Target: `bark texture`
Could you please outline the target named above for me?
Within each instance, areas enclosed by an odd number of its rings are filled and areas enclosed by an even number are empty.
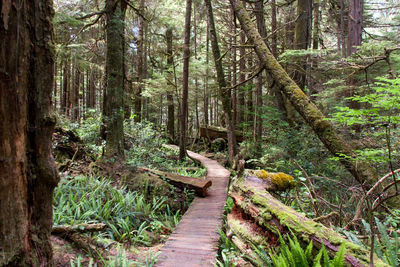
[[[322,113],[309,99],[304,93],[289,76],[286,72],[273,56],[263,41],[249,15],[240,2],[235,0],[229,0],[240,22],[242,28],[246,33],[256,52],[263,66],[271,76],[281,91],[287,98],[299,113],[310,126],[319,138],[332,154],[339,157],[340,161],[353,176],[361,183],[365,183],[369,186],[374,184],[378,179],[372,168],[367,163],[360,161],[354,161],[355,155],[352,148],[337,132],[332,125],[325,117]]]
[[[172,92],[169,91],[167,94],[168,115],[167,122],[167,131],[171,142],[174,143],[175,141],[175,116],[173,96]],[[168,69],[169,74],[169,78],[172,82],[173,78],[172,72],[173,64],[173,52],[172,48],[173,34],[172,27],[169,27],[166,32],[167,52],[167,63],[169,70]]]
[[[105,151],[105,155],[109,157],[117,155],[122,156],[124,153],[123,142],[123,135],[124,81],[124,42],[124,23],[126,8],[126,2],[123,0],[106,0],[106,17],[107,23],[106,28],[107,50],[106,61],[106,83],[107,83],[104,94],[104,125],[106,145]]]
[[[182,105],[180,123],[180,128],[179,151],[179,159],[182,160],[186,157],[186,131],[188,112],[188,93],[189,71],[190,47],[190,30],[191,12],[192,0],[187,0],[186,5],[185,31],[184,46],[183,78],[182,89]]]
[[[33,1],[0,1],[0,7],[1,13],[0,18],[0,200],[0,266],[53,266],[51,244],[49,240],[52,226],[52,203],[53,191],[59,179],[53,157],[51,153],[52,147],[51,138],[55,123],[55,118],[50,115],[51,107],[51,92],[53,84],[53,64],[54,64],[52,19],[54,14],[51,0]]]
[[[232,167],[234,164],[234,159],[237,153],[236,138],[235,139],[234,129],[232,121],[231,100],[231,94],[230,90],[227,90],[227,86],[222,65],[222,59],[220,53],[214,21],[212,8],[211,4],[211,0],[204,0],[207,11],[209,26],[210,39],[214,58],[215,68],[216,66],[217,79],[219,87],[218,95],[221,100],[225,118],[225,122],[227,130],[228,140],[228,146],[229,160]]]
[[[143,84],[142,84],[144,72],[143,66],[144,44],[144,20],[142,16],[138,16],[138,26],[139,32],[137,40],[137,76],[137,88],[135,96],[135,115],[136,115],[134,119],[135,122],[140,122],[142,118],[142,98],[141,94],[143,89]],[[140,0],[139,12],[143,13],[144,9],[145,2],[144,0]]]
[[[297,17],[295,29],[294,49],[301,50],[305,50],[309,48],[309,44],[311,39],[311,32],[312,0],[297,0]],[[306,63],[307,59],[305,57],[299,60],[299,66],[295,69],[293,78],[300,88],[304,89],[306,82]]]

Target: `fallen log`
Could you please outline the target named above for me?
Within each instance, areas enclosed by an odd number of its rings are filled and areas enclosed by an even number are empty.
[[[218,138],[222,138],[227,140],[228,136],[227,135],[227,130],[226,128],[211,126],[201,126],[200,129],[200,136],[204,138],[206,138],[210,140],[214,140]],[[236,141],[241,142],[243,141],[243,134],[239,131],[236,130],[235,133]]]
[[[252,257],[253,264],[262,266],[262,263],[258,264],[259,260],[256,253],[248,252],[252,248],[251,244],[258,244],[268,246],[273,246],[279,244],[279,237],[278,232],[283,236],[291,233],[297,236],[300,242],[307,244],[312,240],[315,250],[320,249],[323,244],[328,252],[332,257],[343,243],[346,247],[345,266],[365,266],[369,265],[370,259],[369,251],[349,241],[331,229],[306,217],[280,202],[267,191],[269,189],[268,185],[261,180],[256,182],[257,177],[248,177],[244,176],[233,181],[229,195],[234,200],[234,205],[232,211],[227,217],[227,222],[230,230],[235,237],[232,239],[238,246]],[[388,266],[375,255],[374,256],[374,266]]]
[[[207,194],[207,190],[212,184],[211,180],[199,178],[194,178],[170,173],[152,169],[140,167],[138,169],[139,171],[143,171],[150,172],[157,175],[157,176],[165,178],[168,182],[169,183],[177,187],[182,189],[186,188],[189,189],[193,189],[198,196],[200,196],[205,197]]]

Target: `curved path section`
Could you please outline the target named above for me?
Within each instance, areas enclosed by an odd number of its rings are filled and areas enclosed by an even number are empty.
[[[216,161],[205,157],[193,152],[188,151],[188,155],[192,158],[201,162],[207,169],[207,179],[212,180],[212,185],[208,190],[208,195],[204,198],[195,198],[179,223],[175,230],[171,235],[161,250],[156,266],[174,267],[188,266],[192,267],[197,266],[213,266],[218,248],[219,235],[218,232],[222,225],[222,217],[227,196],[227,189],[229,181],[230,172],[223,167]]]

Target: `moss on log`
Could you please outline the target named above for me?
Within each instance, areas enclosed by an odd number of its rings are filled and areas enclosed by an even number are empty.
[[[347,266],[362,266],[369,265],[369,251],[349,241],[331,229],[306,217],[280,202],[267,191],[262,183],[258,183],[254,181],[254,177],[249,178],[237,178],[232,184],[230,195],[234,201],[234,207],[231,214],[228,217],[228,223],[232,231],[243,240],[259,244],[259,235],[263,235],[265,242],[271,245],[277,244],[278,240],[278,231],[282,234],[287,234],[291,232],[300,240],[305,243],[313,241],[315,249],[320,249],[324,244],[329,254],[334,255],[342,244],[345,244],[346,250],[345,262]],[[388,266],[376,256],[374,258],[374,266]],[[250,229],[257,229],[254,227],[260,227],[264,231],[257,230],[256,236]]]
[[[228,137],[226,128],[211,126],[201,126],[200,129],[200,135],[201,137],[213,140],[218,138],[222,138],[227,140]],[[235,132],[236,141],[241,142],[243,141],[243,133],[237,130],[233,131]]]

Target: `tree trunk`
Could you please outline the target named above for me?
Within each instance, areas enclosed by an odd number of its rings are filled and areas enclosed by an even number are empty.
[[[257,77],[257,81],[256,102],[256,108],[255,125],[254,136],[255,141],[257,140],[261,140],[262,134],[262,120],[261,116],[262,112],[261,113],[262,107],[262,93],[263,77],[261,72]],[[257,27],[259,33],[262,38],[266,38],[266,28],[264,16],[264,7],[263,0],[260,0],[256,2],[255,7],[255,11]]]
[[[210,100],[209,93],[208,85],[209,67],[209,25],[207,20],[206,44],[206,71],[204,85],[204,105],[203,109],[204,115],[204,122],[205,126],[208,126],[209,124],[209,98]]]
[[[361,183],[365,183],[370,186],[374,184],[377,180],[375,173],[371,167],[367,163],[360,161],[354,162],[355,154],[350,145],[344,141],[331,124],[322,113],[308,98],[304,93],[289,76],[286,72],[273,56],[263,41],[249,15],[240,2],[235,0],[229,0],[240,22],[242,28],[253,45],[256,52],[262,64],[269,73],[282,92],[309,125],[332,154],[340,158],[340,161],[353,176]]]
[[[106,37],[107,41],[106,54],[106,86],[104,94],[104,131],[106,143],[105,154],[107,157],[124,156],[123,135],[124,81],[124,47],[125,43],[124,38],[124,23],[127,4],[124,0],[106,0],[106,18],[107,22],[106,27]]]
[[[237,106],[237,126],[239,126],[239,128],[243,128],[241,124],[244,120],[244,115],[245,97],[243,87],[244,89],[245,84],[244,82],[246,78],[245,73],[246,69],[245,54],[245,47],[244,47],[246,39],[245,33],[241,30],[240,34],[239,63],[239,83],[242,85],[238,87],[237,88],[238,101]]]
[[[138,16],[138,29],[139,31],[137,39],[137,60],[136,64],[137,72],[137,86],[135,96],[135,116],[134,120],[135,122],[139,122],[141,121],[142,113],[142,98],[141,94],[143,89],[142,80],[143,82],[143,58],[144,50],[143,52],[144,46],[143,44],[144,40],[144,20],[142,16]],[[143,13],[144,10],[145,0],[140,0],[139,8],[139,12]]]
[[[232,122],[231,103],[231,94],[230,89],[227,93],[227,86],[224,75],[222,63],[222,59],[220,53],[214,21],[212,8],[211,4],[211,0],[205,0],[205,6],[206,4],[210,33],[210,37],[214,59],[215,66],[216,70],[219,89],[218,93],[221,100],[224,113],[225,117],[225,122],[227,130],[228,140],[228,147],[229,159],[231,166],[233,166],[235,157],[237,153],[236,140],[233,126]]]
[[[297,0],[297,15],[298,17],[296,21],[295,29],[295,33],[294,48],[298,50],[305,50],[309,47],[311,32],[311,21],[312,11],[311,13],[312,0]],[[297,83],[299,87],[303,90],[306,84],[306,74],[307,62],[306,57],[302,57],[299,61],[299,67],[294,70],[294,76],[293,80]]]
[[[53,85],[54,71],[54,52],[52,19],[54,14],[52,2],[48,0],[36,1],[22,1],[24,2],[6,1],[0,1],[1,17],[0,28],[0,164],[0,266],[53,266],[50,236],[52,225],[52,205],[53,191],[59,180],[56,166],[52,154],[52,134],[55,124],[55,118],[51,116],[51,93]]]
[[[341,57],[345,58],[347,56],[346,47],[346,40],[345,35],[346,37],[345,30],[345,0],[340,0],[340,42],[338,46],[339,48],[341,45]]]
[[[248,126],[246,126],[251,128],[251,125],[253,121],[254,112],[253,97],[253,90],[254,86],[253,79],[251,79],[251,75],[250,71],[246,79],[248,79],[249,80],[246,87],[247,92],[247,96],[246,120]],[[250,53],[248,56],[248,61],[247,59],[248,65],[248,69],[251,70],[253,69],[253,53]]]
[[[167,122],[167,131],[169,135],[170,141],[170,142],[174,143],[175,141],[175,129],[174,125],[175,123],[174,106],[173,95],[171,90],[167,92],[168,112],[167,110],[168,115]],[[169,71],[169,78],[172,82],[173,76],[172,72],[173,64],[173,52],[172,48],[173,34],[172,27],[169,27],[166,32],[167,52],[167,63]]]
[[[80,85],[81,73],[78,66],[75,63],[74,70],[75,68],[74,77],[74,82],[72,91],[71,110],[71,120],[74,121],[78,121],[79,115],[79,99]]]
[[[190,32],[191,10],[192,0],[187,0],[186,5],[185,29],[184,48],[183,76],[182,91],[182,105],[180,123],[180,128],[179,151],[179,158],[182,162],[186,155],[186,131],[188,112],[188,92],[189,70],[190,48]]]
[[[233,11],[231,10],[230,14],[231,18],[231,22],[232,28],[231,27],[232,41],[232,73],[233,71],[232,78],[232,82],[233,86],[235,86],[233,89],[232,96],[232,110],[233,108],[232,121],[233,127],[236,128],[237,116],[237,88],[235,85],[237,84],[237,51],[236,47],[237,45],[237,39],[236,32],[237,34],[236,18]]]
[[[62,93],[61,100],[60,108],[62,113],[64,113],[64,115],[67,115],[68,111],[67,105],[68,101],[69,83],[69,76],[70,72],[69,63],[67,59],[64,63],[63,74],[63,83],[62,87],[63,91]]]
[[[347,52],[348,57],[357,51],[357,46],[361,45],[362,38],[363,16],[362,12],[363,10],[363,0],[349,0],[349,4],[348,25],[348,35]]]

